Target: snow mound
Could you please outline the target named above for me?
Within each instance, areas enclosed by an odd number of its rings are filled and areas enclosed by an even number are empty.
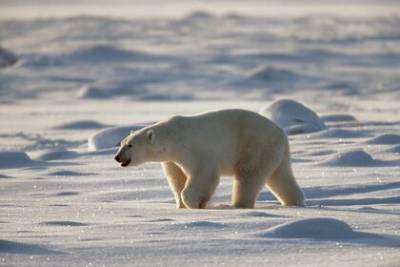
[[[36,163],[36,162],[30,159],[28,155],[24,152],[12,151],[0,151],[0,168],[10,168],[25,167],[30,166]]]
[[[77,97],[80,99],[104,99],[110,96],[109,95],[109,94],[103,90],[96,87],[90,86],[83,86],[78,92]]]
[[[330,239],[349,238],[357,236],[357,235],[348,224],[342,221],[336,219],[330,218],[313,218],[309,219],[303,219],[291,222],[284,223],[271,228],[265,232],[256,235],[260,237],[285,238],[301,238],[324,239]]]
[[[122,139],[129,135],[130,131],[135,131],[147,126],[151,124],[132,124],[134,125],[114,127],[104,129],[88,138],[88,147],[89,151],[94,151],[103,149],[112,148],[116,147]]]
[[[269,106],[261,109],[260,113],[270,119],[274,122],[279,126],[284,129],[287,134],[295,134],[313,132],[319,131],[327,128],[315,112],[298,102],[291,100],[283,99],[273,103]]]
[[[320,116],[321,120],[325,122],[352,122],[357,121],[357,120],[354,116],[346,114],[331,114],[333,115],[328,115]]]
[[[77,120],[79,121],[74,121],[66,123],[61,124],[53,128],[53,129],[62,130],[74,130],[81,129],[79,130],[86,129],[98,129],[108,127],[110,126],[100,123],[96,121],[90,120]]]
[[[386,166],[394,166],[400,164],[395,161],[386,161],[373,159],[369,154],[362,150],[354,150],[352,151],[340,152],[335,155],[329,159],[323,162],[322,165],[329,166],[357,167]]]
[[[392,134],[385,134],[378,136],[366,142],[369,144],[400,144],[400,135]]]
[[[2,68],[14,65],[18,60],[17,56],[15,54],[8,50],[3,48],[0,45],[0,68]]]
[[[279,82],[286,81],[294,81],[300,78],[299,77],[296,73],[295,73],[291,71],[283,69],[278,69],[273,67],[267,66],[257,70],[253,73],[250,76],[250,78],[255,80],[262,81],[281,81]]]

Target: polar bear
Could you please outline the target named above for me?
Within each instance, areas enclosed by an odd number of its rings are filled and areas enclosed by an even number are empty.
[[[210,112],[192,116],[175,116],[169,119],[130,133],[127,137],[122,140],[115,159],[123,167],[139,165],[146,162],[161,162],[162,166],[170,187],[175,197],[178,208],[205,208],[219,183],[221,175],[234,177],[232,197],[232,206],[236,208],[253,208],[260,192],[265,184],[282,205],[299,206],[304,205],[304,195],[293,175],[290,163],[290,152],[287,138],[283,130],[262,115],[249,111],[237,109],[230,109]]]

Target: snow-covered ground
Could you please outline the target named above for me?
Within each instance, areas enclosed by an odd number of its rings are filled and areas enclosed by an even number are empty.
[[[311,1],[281,2],[247,1],[248,5],[218,1],[214,9],[211,1],[164,1],[171,4],[169,12],[150,12],[158,1],[138,1],[140,12],[128,1],[118,0],[115,5],[101,0],[93,10],[94,1],[88,1],[80,9],[77,1],[58,7],[51,1],[3,1],[0,6],[0,265],[5,266],[360,266],[398,266],[400,261],[400,24],[400,5],[395,1],[326,1],[324,5]],[[121,168],[113,159],[114,141],[129,130],[177,114],[189,114],[224,108],[241,108],[257,111],[277,112],[278,108],[266,109],[273,101],[284,98],[296,100],[312,110],[308,114],[290,108],[285,111],[284,121],[309,122],[304,116],[312,114],[311,121],[318,121],[319,129],[294,125],[296,131],[289,132],[294,172],[307,197],[307,206],[302,208],[281,207],[267,190],[262,191],[254,210],[228,209],[221,205],[230,202],[231,178],[223,178],[211,205],[207,210],[177,210],[172,196],[159,164],[150,163],[138,168]],[[108,16],[104,7],[114,7]],[[26,13],[28,4],[37,8]],[[284,12],[279,17],[274,10]]]

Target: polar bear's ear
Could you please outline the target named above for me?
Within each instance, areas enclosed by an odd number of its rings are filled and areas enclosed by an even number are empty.
[[[155,138],[155,134],[153,130],[148,130],[146,134],[146,135],[148,139],[149,143],[153,143]]]

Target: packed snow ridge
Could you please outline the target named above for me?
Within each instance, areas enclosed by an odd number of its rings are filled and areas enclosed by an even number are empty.
[[[266,107],[260,110],[260,114],[261,114],[269,118],[279,126],[284,129],[287,134],[294,134],[314,132],[322,130],[326,128],[325,124],[323,122],[314,111],[310,109],[302,104],[293,100],[283,99],[277,101]]]
[[[118,146],[121,140],[125,138],[131,131],[135,131],[147,126],[151,123],[145,123],[141,124],[134,124],[127,126],[112,127],[102,130],[88,138],[88,147],[89,151],[94,151],[104,149],[114,148]]]
[[[343,221],[332,218],[312,218],[310,219],[302,219],[290,222],[283,223],[271,228],[265,232],[256,235],[260,237],[285,238],[301,238],[324,239],[335,239],[350,238],[358,236],[349,225]]]

